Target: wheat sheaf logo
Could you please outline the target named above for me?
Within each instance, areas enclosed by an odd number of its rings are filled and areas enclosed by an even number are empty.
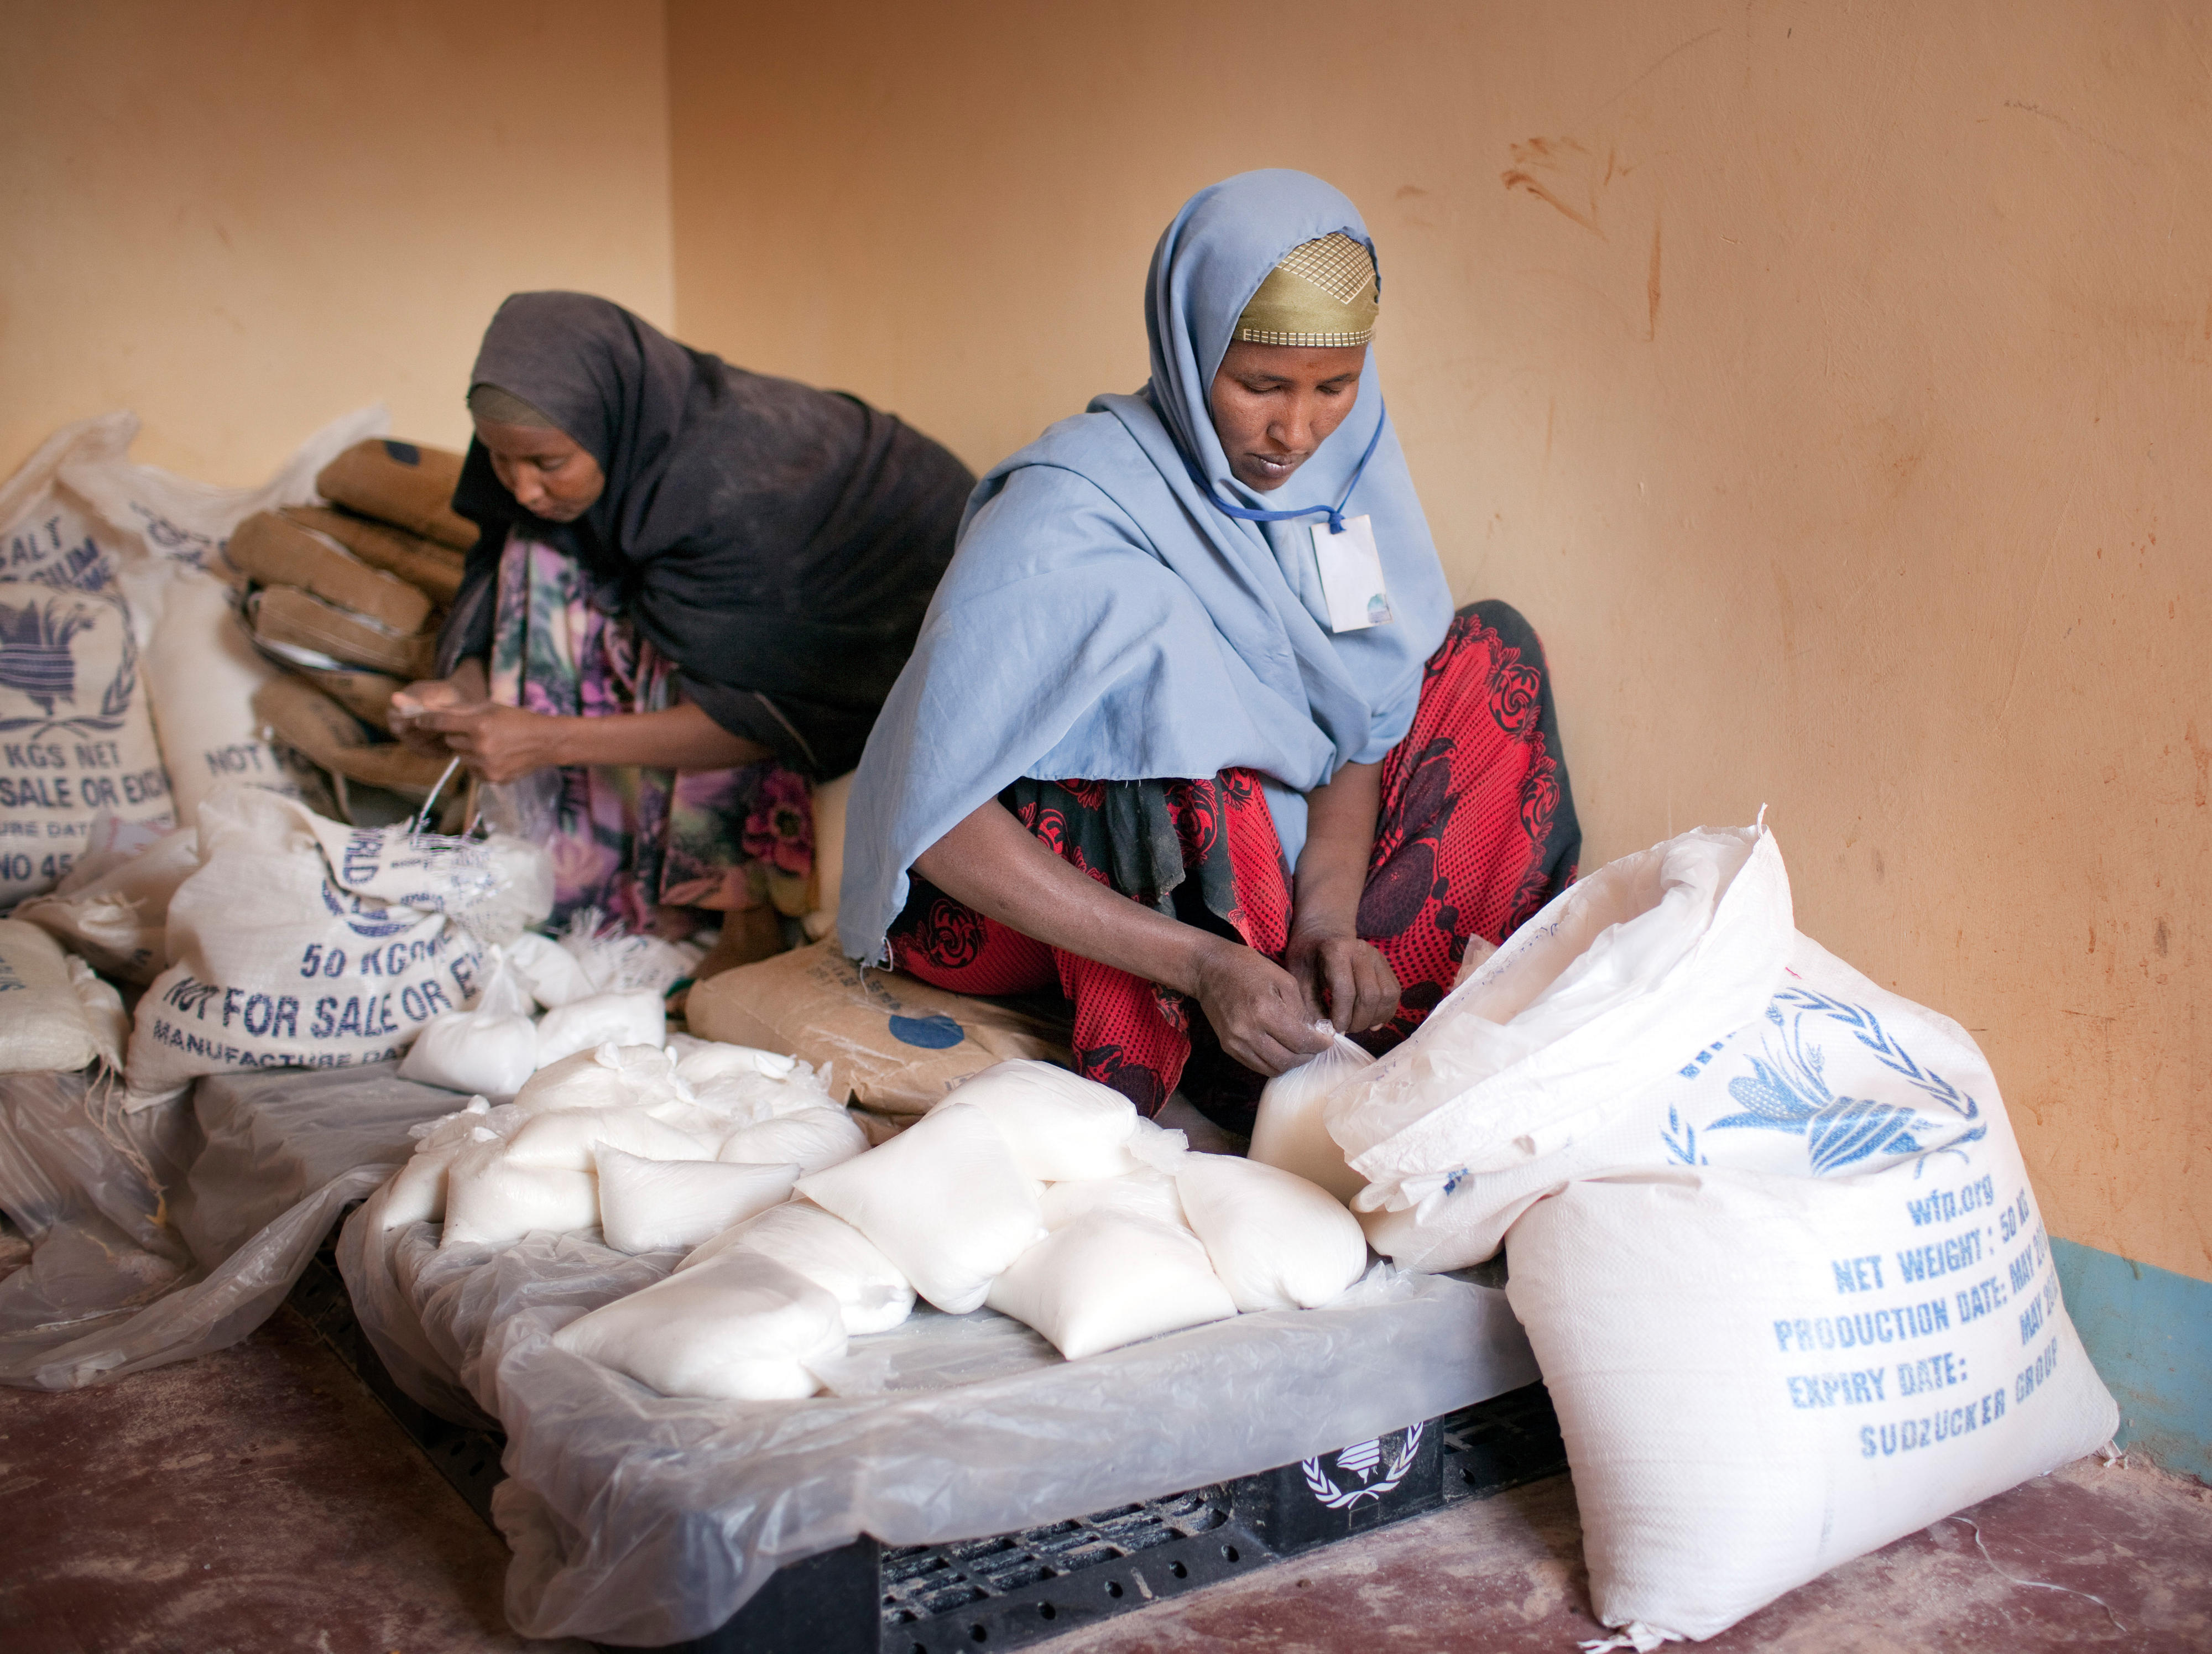
[[[71,646],[76,636],[94,626],[95,617],[84,605],[56,597],[16,607],[0,604],[0,681],[40,707],[50,719],[54,716],[57,704],[76,702],[76,667]]]
[[[98,591],[35,599],[21,605],[0,604],[0,690],[11,690],[37,708],[43,715],[0,719],[0,734],[35,729],[40,736],[59,728],[82,733],[112,733],[122,727],[137,685],[137,652],[120,596]],[[102,607],[111,610],[119,623],[121,652],[116,673],[102,691],[96,713],[79,710],[76,641],[98,625]]]
[[[1385,1438],[1372,1439],[1351,1445],[1334,1455],[1334,1471],[1322,1469],[1326,1455],[1304,1460],[1299,1468],[1309,1491],[1326,1508],[1334,1511],[1349,1509],[1363,1501],[1384,1498],[1401,1484],[1414,1462],[1426,1425],[1416,1424],[1405,1432],[1385,1466]]]

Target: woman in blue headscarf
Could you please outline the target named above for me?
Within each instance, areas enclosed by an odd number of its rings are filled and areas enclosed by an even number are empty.
[[[1405,1037],[1446,992],[1472,937],[1493,945],[1572,879],[1579,840],[1538,641],[1504,604],[1454,608],[1382,397],[1370,348],[1380,289],[1370,239],[1348,199],[1310,175],[1273,169],[1236,176],[1188,202],[1158,242],[1146,283],[1152,380],[1137,395],[1104,395],[988,473],[970,501],[956,555],[866,747],[850,807],[840,933],[848,952],[964,992],[1006,994],[1058,985],[1074,1002],[1078,1066],[1153,1113],[1179,1083],[1219,1117],[1246,1120],[1260,1081],[1327,1046],[1323,1017],[1379,1050]]]

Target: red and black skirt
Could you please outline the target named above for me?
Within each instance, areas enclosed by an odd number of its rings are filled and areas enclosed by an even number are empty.
[[[1407,1036],[1447,993],[1473,936],[1498,944],[1574,879],[1581,838],[1560,749],[1550,680],[1535,633],[1509,605],[1483,601],[1460,611],[1426,666],[1414,723],[1382,763],[1381,812],[1357,928],[1389,960],[1402,988],[1396,1015],[1359,1041],[1379,1055]],[[1287,947],[1293,882],[1257,775],[1233,769],[1210,778],[1126,782],[1018,781],[1000,799],[1052,851],[1109,887],[1180,920],[1232,937],[1279,961]],[[890,964],[925,981],[960,993],[1009,996],[1055,987],[1074,1003],[1074,1053],[1080,1073],[1119,1089],[1149,1116],[1177,1088],[1222,1124],[1248,1131],[1261,1079],[1224,1055],[1196,1001],[1130,974],[1037,941],[955,901],[916,875],[908,902],[890,932]]]

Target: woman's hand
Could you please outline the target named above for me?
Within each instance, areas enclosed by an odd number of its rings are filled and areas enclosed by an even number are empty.
[[[1301,990],[1310,1018],[1327,1018],[1341,1033],[1360,1032],[1382,1025],[1396,1012],[1401,986],[1389,964],[1376,947],[1346,931],[1294,925],[1285,956],[1285,964]]]
[[[1297,979],[1250,947],[1218,939],[1218,946],[1200,955],[1193,990],[1224,1050],[1244,1067],[1272,1078],[1328,1049],[1329,1039],[1313,1025],[1317,1018],[1308,1008]]]
[[[533,713],[489,702],[426,709],[413,715],[410,732],[424,732],[438,739],[438,746],[429,750],[457,756],[469,770],[488,782],[512,781],[536,770],[565,763],[565,738],[573,720]]]

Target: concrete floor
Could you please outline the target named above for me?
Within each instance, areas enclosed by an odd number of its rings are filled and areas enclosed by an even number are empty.
[[[0,1649],[9,1654],[457,1654],[528,1650],[584,1654],[583,1644],[525,1641],[505,1630],[500,1611],[504,1548],[418,1454],[368,1392],[289,1309],[237,1348],[91,1391],[57,1396],[0,1390]],[[1972,1512],[1995,1558],[2011,1573],[2098,1593],[2119,1614],[2125,1633],[2082,1597],[2008,1584],[1958,1521],[1941,1523],[1802,1588],[1704,1646],[1717,1653],[1887,1654],[1904,1651],[2033,1654],[2080,1645],[2149,1651],[2212,1650],[2212,1490],[2143,1467],[2082,1464],[1994,1499]],[[1564,1654],[1602,1633],[1589,1615],[1571,1486],[1561,1478],[1385,1530],[1052,1643],[1052,1654],[1175,1654],[1232,1648],[1286,1654],[1356,1650]]]

